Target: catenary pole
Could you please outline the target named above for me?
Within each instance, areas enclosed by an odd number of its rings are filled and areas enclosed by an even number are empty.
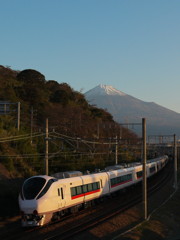
[[[20,102],[18,102],[17,105],[17,128],[19,132],[20,129]]]
[[[32,140],[33,126],[33,106],[31,109],[31,141],[30,142],[32,146]]]
[[[46,119],[46,130],[45,145],[45,175],[48,175],[48,119]]]
[[[144,117],[142,120],[142,131],[143,147],[143,212],[144,216],[143,216],[146,221],[147,218],[147,184],[146,167],[147,156],[146,145],[146,120]]]
[[[115,147],[115,163],[117,166],[118,162],[118,142],[117,137],[116,135],[115,142],[116,140]]]
[[[177,189],[177,145],[176,136],[174,133],[174,188]]]

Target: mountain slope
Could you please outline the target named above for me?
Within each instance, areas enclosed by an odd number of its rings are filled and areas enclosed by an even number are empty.
[[[104,108],[108,110],[113,116],[115,120],[121,123],[128,123],[141,122],[142,117],[147,119],[147,130],[148,134],[162,135],[171,134],[176,134],[180,136],[180,114],[159,105],[153,102],[145,102],[129,95],[120,91],[116,89],[111,86],[103,85],[102,84],[98,86],[85,93],[86,98],[90,104],[94,104],[98,107]]]

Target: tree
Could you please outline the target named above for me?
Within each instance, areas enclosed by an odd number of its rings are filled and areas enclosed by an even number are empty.
[[[24,82],[25,84],[38,85],[44,85],[45,83],[45,76],[39,72],[35,70],[31,69],[27,69],[22,71],[17,75],[17,79],[20,81]]]

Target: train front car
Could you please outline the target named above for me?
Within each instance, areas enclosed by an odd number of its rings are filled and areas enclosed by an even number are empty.
[[[46,194],[50,188],[50,186],[57,180],[53,178],[45,175],[41,175],[43,176],[34,176],[26,180],[25,181],[22,187],[22,189],[19,195],[19,205],[22,217],[22,227],[37,226],[41,226],[47,223],[51,220],[52,216],[52,212],[49,206],[50,206],[50,200],[42,196],[46,196]]]

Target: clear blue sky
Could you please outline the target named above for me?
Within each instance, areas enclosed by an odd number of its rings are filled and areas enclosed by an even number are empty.
[[[85,92],[101,83],[111,85],[119,90],[142,100],[156,103],[163,106],[180,113],[180,0],[0,0],[0,27],[1,31],[0,40],[0,64],[16,70],[34,69],[44,74],[47,80],[55,80],[59,82],[66,82],[75,90]]]

